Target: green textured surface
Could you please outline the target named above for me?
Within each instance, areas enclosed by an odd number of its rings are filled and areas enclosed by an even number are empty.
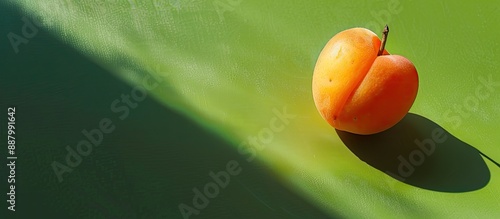
[[[245,165],[264,165],[272,173],[274,186],[287,188],[307,205],[297,217],[320,217],[324,212],[328,215],[354,218],[365,217],[399,217],[480,218],[500,216],[500,168],[479,154],[475,147],[495,161],[500,159],[498,127],[500,120],[499,34],[500,10],[497,2],[469,3],[447,3],[431,1],[374,1],[318,1],[314,2],[264,1],[210,1],[142,1],[92,1],[81,3],[58,1],[10,1],[17,9],[40,19],[44,29],[103,68],[124,81],[131,87],[138,85],[146,74],[161,77],[165,86],[150,91],[155,100],[203,126],[209,136],[219,136],[235,147],[216,147],[199,151],[215,157],[205,157],[207,165],[214,158],[219,162],[205,172],[220,170],[230,159],[238,159]],[[378,34],[385,23],[389,23],[391,31],[386,48],[391,53],[405,56],[414,63],[419,73],[420,84],[418,96],[408,116],[394,128],[378,135],[361,137],[335,131],[323,121],[315,109],[311,92],[311,78],[316,58],[326,42],[337,32],[356,26],[368,27]],[[398,156],[408,157],[417,147],[414,140],[432,139],[432,132],[439,127],[445,128],[447,140],[437,145],[435,150],[403,183],[389,176],[386,171],[397,172]],[[285,109],[296,117],[281,132],[275,132],[263,150],[256,150],[258,159],[244,164],[247,154],[240,155],[247,139],[270,127],[276,111]],[[148,151],[138,153],[151,161],[150,166],[139,163],[124,165],[132,168],[126,170],[129,178],[121,181],[138,186],[146,186],[139,178],[150,177],[151,165],[161,174],[163,168],[175,172],[175,168],[162,167],[162,160],[177,159],[193,160],[179,149],[178,154],[155,155],[156,148],[151,144]],[[205,184],[206,177],[196,182],[177,181],[188,170],[179,168],[184,173],[154,186],[176,188],[180,194],[169,200],[163,215],[181,217],[176,205],[191,200],[191,187]],[[113,155],[121,163],[134,163],[135,150],[142,141],[131,134],[124,134],[125,138],[108,143],[118,149],[105,153],[96,149],[89,159],[98,159],[98,155]],[[174,142],[162,129],[161,118],[132,117],[128,120],[144,120],[144,126],[155,131],[142,136],[153,142]],[[105,82],[98,82],[103,88],[95,90],[91,84],[80,85],[102,97],[103,109],[123,91],[106,94]],[[246,189],[233,181],[234,194],[216,198],[211,203],[227,198],[228,202],[244,202],[237,193]],[[43,170],[52,175],[48,162],[58,153],[62,158],[67,140],[59,143],[60,147],[51,149]],[[98,122],[87,122],[81,117],[72,133],[77,136],[82,128],[95,126]],[[74,177],[94,176],[95,165],[70,175]],[[199,215],[207,217],[236,217],[222,210]],[[97,193],[89,199],[102,198],[93,188],[95,181],[89,179],[83,189]],[[48,206],[61,205],[70,214],[77,212],[67,203],[53,202]],[[135,189],[134,194],[145,200],[149,199],[148,190]],[[28,53],[28,47],[36,43],[36,37],[28,44],[22,45],[20,53]],[[491,78],[495,84],[485,89],[481,78]],[[37,141],[50,138],[51,130],[45,130],[47,134],[39,133]],[[70,181],[63,185],[52,186],[51,189],[66,188],[73,192]],[[219,15],[215,7],[222,3],[229,9]],[[45,183],[55,185],[57,178],[50,174]],[[284,195],[276,194],[269,202],[277,204]],[[73,87],[61,86],[61,98]],[[124,126],[132,133],[141,127]],[[162,115],[151,113],[143,106],[143,115]],[[268,212],[256,210],[256,214],[269,216]],[[242,183],[246,173],[244,168],[241,175]],[[187,139],[199,136],[186,134]],[[160,212],[146,208],[145,212]],[[221,194],[232,194],[227,189]],[[119,144],[135,146],[118,147]]]

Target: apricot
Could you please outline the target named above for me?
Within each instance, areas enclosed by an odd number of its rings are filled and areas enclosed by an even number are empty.
[[[384,48],[389,30],[386,25],[382,41],[370,30],[363,28],[354,28],[342,31],[331,38],[319,55],[314,71],[312,83],[312,92],[316,107],[321,115],[330,125],[339,130],[365,135],[378,133],[388,129],[400,121],[408,112],[416,98],[418,87],[418,78],[417,71],[412,62],[402,56],[389,54]]]

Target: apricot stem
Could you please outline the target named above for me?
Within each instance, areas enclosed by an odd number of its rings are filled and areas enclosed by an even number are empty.
[[[387,24],[386,24],[383,30],[383,34],[380,48],[377,56],[378,56],[382,55],[384,50],[388,35],[389,31],[389,28]]]

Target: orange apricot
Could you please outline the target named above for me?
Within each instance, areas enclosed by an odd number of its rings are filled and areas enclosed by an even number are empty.
[[[365,135],[381,132],[390,128],[400,121],[407,113],[411,107],[416,97],[418,88],[418,77],[416,68],[408,59],[398,55],[391,55],[384,49],[389,27],[385,27],[382,41],[370,30],[363,28],[354,28],[343,31],[335,35],[325,46],[319,56],[314,71],[312,85],[313,96],[316,107],[321,115],[330,125],[339,130]]]

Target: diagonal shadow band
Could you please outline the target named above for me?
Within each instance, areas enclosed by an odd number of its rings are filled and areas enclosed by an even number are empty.
[[[342,131],[336,130],[339,136],[346,146],[359,158],[371,166],[404,183],[425,189],[444,192],[465,192],[477,190],[487,185],[490,179],[490,171],[481,156],[481,152],[472,146],[460,140],[432,121],[419,115],[409,113],[395,126],[383,132],[372,135],[358,135]]]

